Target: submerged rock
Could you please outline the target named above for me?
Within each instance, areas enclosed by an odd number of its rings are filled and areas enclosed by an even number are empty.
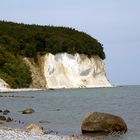
[[[37,134],[43,134],[43,127],[37,124],[32,124],[28,125],[25,129],[28,133],[29,132]]]
[[[24,110],[23,109],[22,114],[31,114],[35,112],[32,108],[28,108]]]
[[[81,127],[82,133],[104,133],[121,132],[126,132],[127,130],[127,126],[123,119],[122,118],[111,114],[96,112],[92,112],[87,115],[82,123]]]

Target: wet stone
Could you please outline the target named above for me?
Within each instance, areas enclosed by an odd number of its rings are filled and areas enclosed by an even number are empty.
[[[10,122],[14,120],[10,117],[9,116],[6,120],[6,122]]]
[[[6,117],[4,116],[0,116],[0,120],[2,121],[6,121]]]
[[[9,113],[10,113],[10,111],[6,109],[7,110],[5,110],[2,112]]]
[[[32,108],[28,108],[24,110],[23,109],[22,114],[31,114],[35,112]]]

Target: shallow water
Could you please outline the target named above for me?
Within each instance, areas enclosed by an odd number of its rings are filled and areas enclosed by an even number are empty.
[[[128,132],[125,134],[115,138],[122,140],[139,140],[140,138],[140,86],[128,86],[126,87],[103,88],[87,89],[64,89],[54,90],[26,92],[6,93],[0,93],[1,97],[0,98],[0,109],[8,109],[12,112],[8,115],[15,119],[10,123],[4,124],[4,126],[15,127],[19,127],[23,128],[29,123],[39,123],[44,127],[46,131],[52,131],[60,133],[58,134],[70,135],[74,134],[75,135],[81,135],[80,126],[82,121],[87,112],[105,112],[114,114],[123,117],[126,122],[128,126]],[[30,107],[35,110],[35,113],[28,115],[23,115],[20,111],[24,109]],[[20,119],[20,124],[19,122]]]

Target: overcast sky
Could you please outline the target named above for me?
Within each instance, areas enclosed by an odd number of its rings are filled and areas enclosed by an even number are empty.
[[[81,31],[83,31],[89,34],[95,38],[104,45],[104,49],[106,54],[106,59],[105,61],[107,74],[108,78],[113,84],[118,85],[130,85],[135,84],[140,85],[140,0],[0,0],[0,20],[4,20],[17,22],[21,22],[31,24],[55,25],[58,26],[68,26],[73,27]]]

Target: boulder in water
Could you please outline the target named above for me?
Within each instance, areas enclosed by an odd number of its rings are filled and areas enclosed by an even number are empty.
[[[121,132],[126,132],[127,130],[127,126],[123,119],[122,118],[111,114],[96,112],[92,112],[87,115],[82,123],[81,127],[82,133],[104,133]]]
[[[31,114],[35,112],[32,108],[28,108],[24,110],[23,109],[22,114]]]

